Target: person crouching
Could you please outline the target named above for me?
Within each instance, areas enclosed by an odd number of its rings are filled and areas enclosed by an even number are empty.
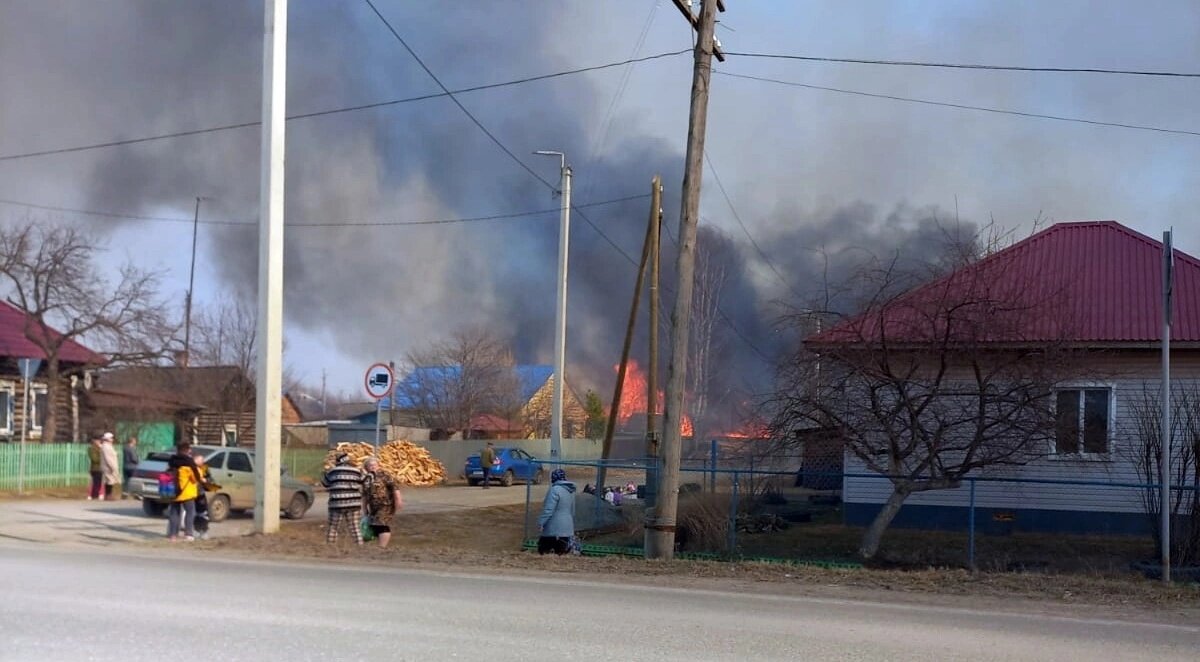
[[[574,534],[575,493],[576,489],[575,483],[567,481],[565,471],[561,469],[555,469],[551,474],[551,486],[545,498],[543,510],[537,521],[541,531],[538,543],[538,553],[543,555],[552,552],[559,555],[568,554]]]

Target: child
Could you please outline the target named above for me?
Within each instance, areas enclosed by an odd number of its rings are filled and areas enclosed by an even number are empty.
[[[200,473],[200,483],[202,488],[198,492],[198,496],[195,502],[195,508],[196,512],[194,525],[197,536],[200,540],[208,539],[209,523],[208,506],[206,492],[216,491],[220,486],[208,480],[208,469],[203,456],[197,455],[194,459]]]

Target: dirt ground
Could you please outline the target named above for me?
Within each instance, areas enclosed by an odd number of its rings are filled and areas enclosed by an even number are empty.
[[[512,505],[440,513],[404,515],[398,519],[391,548],[381,550],[372,544],[358,550],[343,538],[335,547],[324,544],[324,522],[301,522],[269,537],[250,536],[198,543],[194,548],[226,554],[321,559],[336,562],[432,566],[484,571],[502,570],[517,573],[573,573],[611,580],[621,578],[672,583],[714,579],[736,582],[745,588],[763,590],[835,589],[874,592],[882,590],[904,593],[915,600],[954,597],[971,605],[980,600],[1019,599],[1060,604],[1086,604],[1109,607],[1134,606],[1167,611],[1189,622],[1200,622],[1200,585],[1166,586],[1131,575],[1095,572],[1082,574],[991,572],[972,573],[957,569],[828,569],[782,564],[695,561],[649,562],[636,558],[543,557],[521,550],[523,505]]]

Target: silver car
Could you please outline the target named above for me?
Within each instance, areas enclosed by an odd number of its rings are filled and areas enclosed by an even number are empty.
[[[231,512],[238,513],[253,509],[255,500],[254,453],[250,450],[236,447],[194,446],[192,452],[205,458],[210,480],[221,486],[217,491],[208,493],[209,520],[216,522],[226,519]],[[144,513],[151,516],[162,516],[169,502],[159,498],[159,476],[168,470],[169,453],[152,453],[140,462],[130,481],[130,495],[141,499]],[[281,513],[289,519],[301,519],[314,502],[314,492],[311,486],[286,474],[286,468],[281,476],[280,491]]]

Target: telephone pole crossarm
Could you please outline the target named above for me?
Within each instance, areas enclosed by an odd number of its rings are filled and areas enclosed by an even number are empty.
[[[691,9],[691,2],[688,0],[673,0],[674,4],[677,8],[689,22],[695,31],[700,32],[700,17],[694,14]],[[725,62],[725,57],[719,45],[714,41],[713,54],[720,62]],[[717,0],[717,10],[724,13],[725,9],[723,0]]]

